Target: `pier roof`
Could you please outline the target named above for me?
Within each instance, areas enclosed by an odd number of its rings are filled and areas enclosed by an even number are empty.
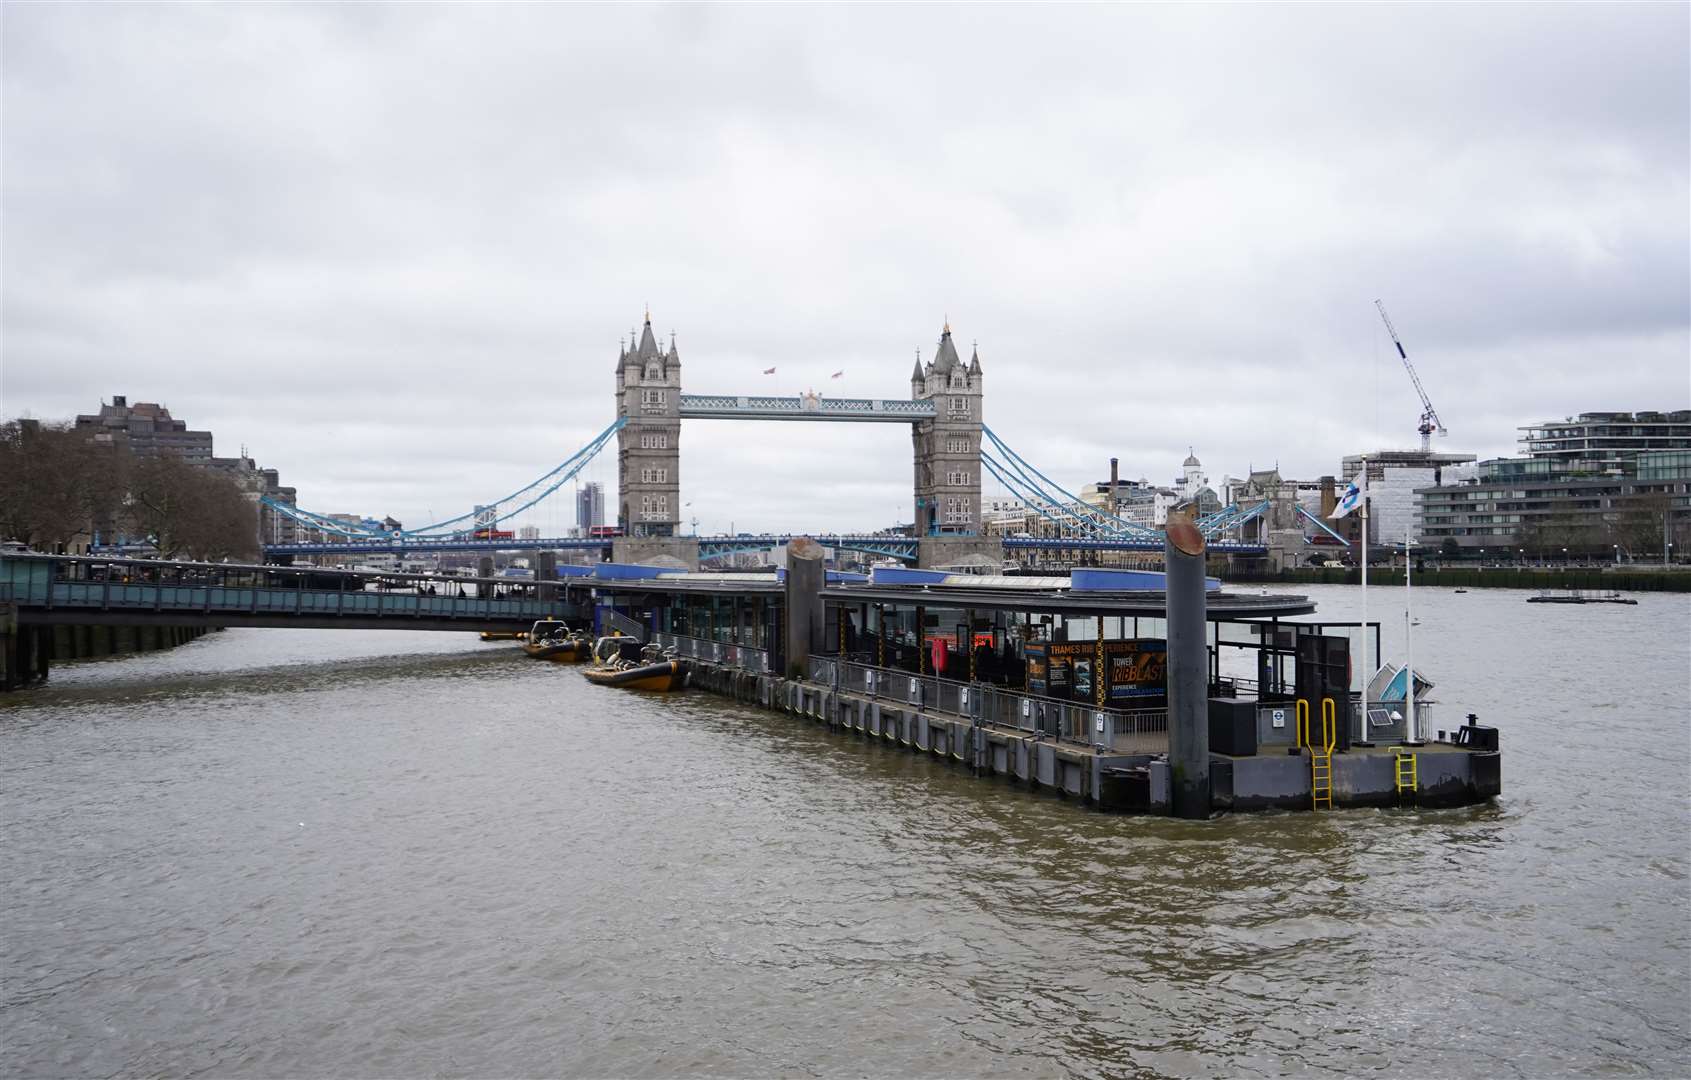
[[[930,586],[845,585],[824,588],[824,599],[842,603],[885,603],[939,607],[1079,615],[1165,617],[1166,593],[1161,590],[1076,590],[1069,588],[1008,588],[990,585],[978,587],[950,585]],[[1229,593],[1223,590],[1207,596],[1207,618],[1212,621],[1279,618],[1313,613],[1317,606],[1306,595]]]

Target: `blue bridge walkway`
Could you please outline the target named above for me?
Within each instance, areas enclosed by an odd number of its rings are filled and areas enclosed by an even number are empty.
[[[280,627],[440,631],[525,630],[539,618],[585,618],[591,613],[585,586],[421,575],[374,574],[316,568],[289,568],[24,554],[0,557],[0,604],[10,604],[20,625],[146,625]]]

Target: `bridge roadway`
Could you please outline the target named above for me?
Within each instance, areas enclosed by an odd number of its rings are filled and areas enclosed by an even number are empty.
[[[13,608],[18,625],[60,625],[272,627],[438,631],[524,630],[540,618],[590,618],[591,602],[585,586],[429,575],[371,573],[327,569],[24,554],[0,556],[0,605]],[[405,592],[375,587],[402,582]]]

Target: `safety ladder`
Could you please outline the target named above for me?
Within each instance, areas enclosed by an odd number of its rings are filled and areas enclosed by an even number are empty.
[[[1395,757],[1395,771],[1396,793],[1400,803],[1414,800],[1418,791],[1418,755],[1412,752],[1398,751]]]
[[[1336,742],[1336,706],[1331,698],[1323,698],[1321,702],[1321,740],[1318,744],[1311,739],[1309,702],[1303,698],[1296,701],[1298,745],[1310,751],[1312,809],[1332,808],[1332,755]]]

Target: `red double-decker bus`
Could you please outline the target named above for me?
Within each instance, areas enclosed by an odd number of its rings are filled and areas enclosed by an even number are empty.
[[[623,529],[619,526],[591,526],[588,531],[588,537],[593,538],[613,538],[623,536]]]

